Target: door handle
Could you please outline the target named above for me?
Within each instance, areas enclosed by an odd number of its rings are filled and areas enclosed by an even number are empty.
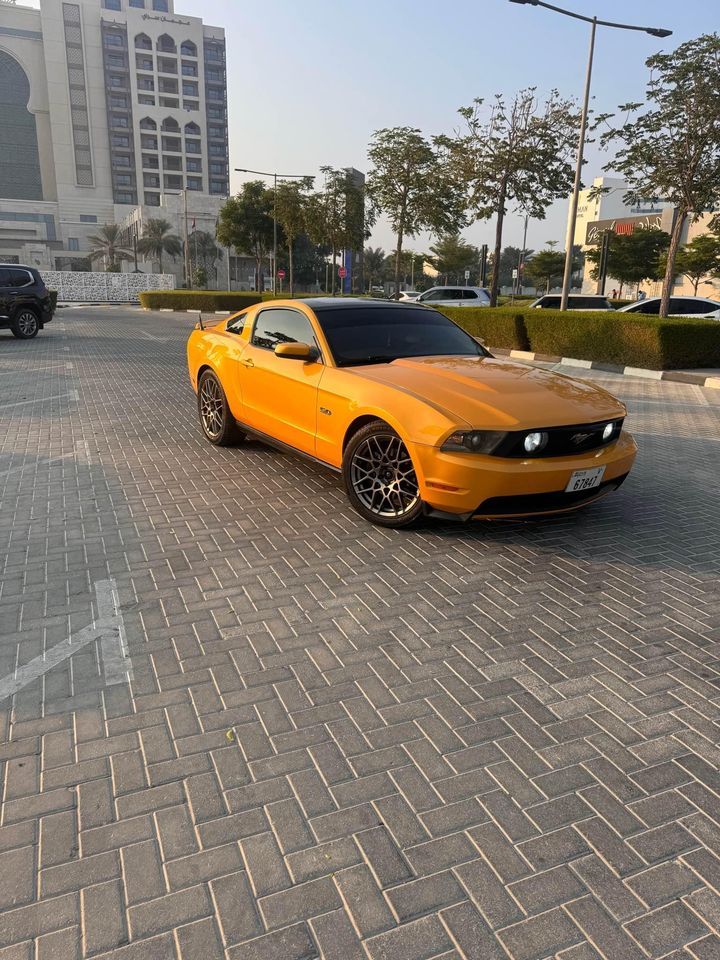
[[[239,363],[249,368],[254,367],[255,365],[253,360],[251,359],[240,359]]]

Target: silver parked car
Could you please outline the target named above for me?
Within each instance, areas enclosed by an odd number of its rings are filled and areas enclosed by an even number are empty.
[[[720,311],[720,302],[706,298],[691,296],[671,296],[670,301],[669,316],[686,316],[690,315],[700,317],[706,316],[718,320],[718,311]],[[657,315],[659,312],[661,297],[652,297],[639,300],[621,308],[617,312],[637,314],[652,314]]]
[[[490,305],[490,292],[485,288],[467,286],[463,287],[455,286],[437,286],[431,288],[420,295],[415,302],[436,305],[464,307],[482,307]]]
[[[614,309],[606,296],[592,295],[571,294],[568,298],[568,310],[592,311],[596,310],[609,311]],[[547,294],[529,304],[529,309],[560,309],[561,299],[560,294]]]

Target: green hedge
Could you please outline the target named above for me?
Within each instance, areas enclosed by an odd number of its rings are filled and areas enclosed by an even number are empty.
[[[496,308],[443,308],[442,312],[473,335],[482,338],[489,347],[513,349],[620,365],[660,370],[720,366],[720,322],[693,318],[661,318],[654,316],[595,311],[523,310],[519,308],[500,307]]]
[[[178,311],[195,310],[206,312],[224,311],[233,312],[240,311],[262,301],[262,296],[256,293],[243,291],[209,291],[176,290],[172,291],[146,291],[139,294],[140,303],[144,308],[153,310],[170,309]]]
[[[58,295],[58,291],[52,290],[48,291],[51,301],[51,305],[53,313],[57,310]]]
[[[523,312],[517,308],[509,307],[484,308],[480,307],[440,307],[440,311],[472,335],[480,338],[489,346],[528,351],[530,347]]]

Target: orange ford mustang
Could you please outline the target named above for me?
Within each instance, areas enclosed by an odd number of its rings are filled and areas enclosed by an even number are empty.
[[[205,436],[212,444],[229,445],[250,434],[313,459],[341,472],[351,504],[366,519],[386,527],[406,527],[424,514],[456,519],[521,517],[569,511],[598,499],[619,487],[632,468],[637,446],[623,428],[625,406],[598,386],[504,359],[495,359],[467,333],[432,308],[367,300],[330,298],[261,303],[210,328],[193,330],[188,343],[189,371]]]

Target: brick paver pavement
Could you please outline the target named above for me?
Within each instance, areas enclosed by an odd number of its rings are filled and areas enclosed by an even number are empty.
[[[0,705],[0,960],[76,960],[80,957],[199,960],[428,960],[716,958],[720,955],[720,760],[719,395],[686,385],[592,375],[628,400],[641,451],[636,471],[620,493],[578,516],[529,524],[428,525],[417,532],[395,533],[369,527],[351,512],[335,477],[253,442],[234,450],[214,450],[201,439],[183,363],[189,318],[96,308],[66,311],[33,343],[0,336],[0,686],[7,693]]]

